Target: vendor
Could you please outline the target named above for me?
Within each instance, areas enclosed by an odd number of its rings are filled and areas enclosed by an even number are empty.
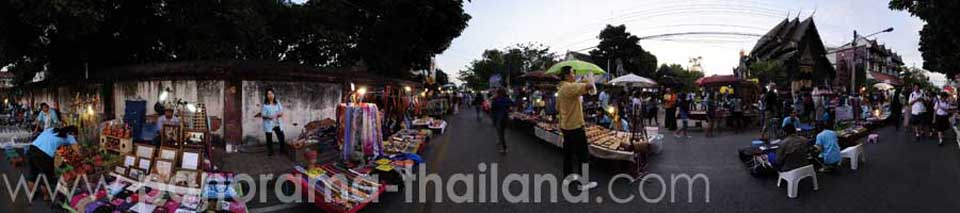
[[[35,123],[35,131],[39,132],[51,128],[56,128],[59,124],[59,117],[55,110],[51,110],[49,106],[45,103],[41,103],[40,106],[41,110],[38,114],[37,119]]]
[[[800,118],[799,120],[797,111],[791,111],[789,116],[784,118],[781,124],[781,128],[785,128],[789,125],[791,125],[796,128],[800,128]]]
[[[76,126],[68,126],[61,128],[49,128],[44,130],[32,143],[27,154],[29,160],[30,174],[28,186],[34,188],[35,181],[44,176],[47,181],[56,180],[54,158],[57,150],[60,146],[67,145],[73,145],[77,143],[75,136],[79,132]],[[76,152],[80,147],[74,146],[72,147]],[[44,193],[44,200],[48,199],[48,195]],[[47,189],[42,189],[41,192],[47,192]]]
[[[157,118],[156,126],[158,133],[154,140],[154,145],[158,147],[162,145],[161,139],[161,135],[163,132],[163,126],[179,126],[180,122],[178,118],[174,114],[174,110],[172,106],[164,107],[164,115]]]
[[[174,114],[174,109],[168,107],[164,109],[164,115],[158,118],[156,123],[158,131],[161,130],[165,126],[179,126],[180,122],[178,118]]]
[[[285,137],[281,127],[280,119],[283,115],[283,109],[276,97],[273,89],[269,88],[265,91],[264,103],[262,104],[261,112],[255,116],[263,119],[262,126],[265,133],[268,153],[269,157],[274,155],[272,135],[275,133],[279,141],[280,153],[286,153],[286,148]]]

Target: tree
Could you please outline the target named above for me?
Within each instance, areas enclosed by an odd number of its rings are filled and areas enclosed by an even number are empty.
[[[390,77],[410,77],[409,70],[427,67],[432,57],[448,47],[452,39],[460,35],[470,17],[462,9],[463,0],[401,0],[389,1],[367,0],[346,1],[336,0],[312,0],[298,5],[284,0],[266,1],[244,0],[152,0],[132,1],[112,0],[90,1],[22,0],[0,0],[0,66],[10,64],[22,83],[38,71],[48,70],[54,77],[66,79],[79,79],[84,70],[153,62],[200,61],[220,60],[288,62],[333,69],[364,65],[372,72]]]
[[[447,74],[443,71],[437,68],[435,76],[437,85],[443,86],[449,83],[449,78]]]
[[[902,66],[898,68],[901,72],[901,76],[904,84],[904,86],[911,87],[914,85],[920,85],[921,88],[926,90],[927,89],[934,90],[937,88],[932,84],[927,75],[927,71],[914,67],[908,67]]]
[[[640,38],[626,31],[625,25],[621,25],[617,26],[607,25],[600,33],[598,37],[601,40],[596,49],[590,51],[589,53],[594,62],[598,65],[605,68],[609,72],[615,72],[617,59],[621,62],[625,71],[631,73],[646,77],[652,77],[657,68],[657,58],[649,52],[645,51],[639,44]],[[608,61],[610,66],[607,67]]]
[[[526,43],[528,44],[518,44],[501,50],[493,49],[485,50],[480,59],[473,60],[465,69],[458,72],[459,76],[458,79],[465,83],[469,87],[475,89],[481,89],[490,87],[488,79],[495,74],[500,74],[505,84],[508,80],[512,86],[521,84],[517,77],[527,72],[541,70],[546,70],[551,65],[556,63],[557,57],[555,54],[550,52],[549,48],[538,44]]]
[[[948,78],[953,79],[960,71],[960,50],[960,36],[960,15],[955,11],[960,11],[960,1],[941,0],[921,1],[899,0],[891,0],[889,3],[889,9],[896,10],[906,11],[926,22],[920,32],[920,50],[924,59],[923,68],[931,71],[945,74]]]
[[[785,70],[780,62],[773,60],[768,61],[760,61],[750,64],[748,68],[752,76],[756,77],[762,85],[764,85],[772,82],[780,86],[786,86],[790,85],[789,78]]]
[[[695,81],[703,77],[703,73],[684,69],[682,65],[676,64],[662,64],[657,70],[653,79],[657,81],[662,86],[672,88],[678,91],[696,91],[698,88]]]

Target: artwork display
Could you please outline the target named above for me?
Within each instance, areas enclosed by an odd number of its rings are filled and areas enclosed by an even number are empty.
[[[147,173],[145,172],[147,171],[137,168],[129,168],[126,176],[134,180],[141,180],[141,178],[144,178]]]
[[[160,134],[161,144],[162,146],[179,148],[181,144],[181,139],[180,134],[181,130],[179,126],[168,125],[164,125]]]
[[[137,144],[136,147],[136,157],[151,158],[154,156],[155,150],[156,148],[152,146],[146,145]]]
[[[154,164],[153,174],[156,174],[156,177],[159,182],[167,182],[173,174],[175,169],[173,161],[165,160],[159,160],[158,158]]]
[[[161,147],[160,150],[159,154],[157,158],[159,160],[163,160],[176,161],[176,160],[178,156],[178,150],[174,148],[165,147]]]
[[[196,188],[200,188],[200,173],[196,170],[182,169],[178,169],[174,175],[171,179],[170,184],[185,187]]]

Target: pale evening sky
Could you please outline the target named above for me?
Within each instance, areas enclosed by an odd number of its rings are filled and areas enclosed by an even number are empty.
[[[892,11],[887,8],[888,0],[804,0],[788,1],[756,0],[603,0],[599,1],[573,0],[474,0],[465,4],[465,11],[473,17],[460,37],[454,39],[450,47],[435,59],[438,67],[454,77],[473,60],[479,58],[484,49],[499,49],[519,43],[536,43],[546,45],[554,52],[561,54],[569,50],[576,51],[595,46],[599,41],[595,38],[606,24],[625,24],[628,31],[641,37],[668,33],[711,31],[763,34],[786,17],[804,19],[812,14],[825,45],[829,47],[834,47],[850,41],[854,30],[866,35],[893,26],[895,31],[873,37],[902,56],[907,66],[922,66],[922,58],[918,50],[919,32],[923,24],[921,20],[901,11]],[[738,54],[741,49],[748,51],[752,48],[758,37],[733,36],[709,36],[699,35],[640,41],[641,46],[656,55],[659,64],[675,63],[687,66],[690,57],[703,56],[702,64],[707,75],[718,74],[730,74],[738,62]],[[935,80],[943,76],[934,76]]]

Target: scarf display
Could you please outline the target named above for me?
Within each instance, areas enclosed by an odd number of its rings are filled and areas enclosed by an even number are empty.
[[[338,143],[341,148],[341,156],[343,161],[359,160],[376,158],[382,155],[382,139],[383,137],[381,125],[382,121],[382,116],[375,104],[365,103],[359,103],[355,104],[339,104],[337,112],[339,126],[338,131]]]

